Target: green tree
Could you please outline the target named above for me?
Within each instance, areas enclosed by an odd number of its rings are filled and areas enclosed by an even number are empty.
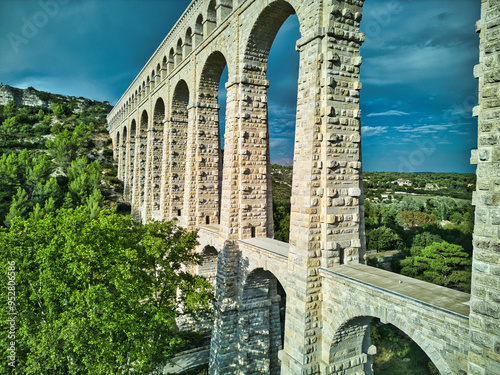
[[[419,211],[423,210],[424,206],[424,203],[409,196],[406,196],[398,203],[399,207],[399,211]]]
[[[51,110],[54,115],[59,119],[63,119],[65,117],[65,113],[62,105],[60,104],[54,104],[51,106]]]
[[[18,271],[16,279],[17,306],[16,329],[17,366],[14,374],[114,374],[127,373],[132,369],[139,373],[153,373],[186,344],[186,336],[177,329],[175,321],[181,310],[195,318],[209,313],[214,293],[206,280],[184,272],[182,266],[201,262],[201,257],[194,252],[197,234],[178,227],[172,222],[154,222],[143,226],[131,218],[106,211],[100,211],[95,219],[90,219],[86,206],[72,210],[61,209],[56,212],[14,222],[10,229],[0,229],[0,259],[14,263]],[[2,262],[2,282],[6,285],[6,262]],[[7,348],[7,335],[0,335],[0,346]],[[0,351],[1,363],[7,363],[7,350]],[[0,313],[6,317],[7,303],[0,305]],[[7,288],[1,291],[1,300],[6,300]]]
[[[102,177],[101,168],[98,162],[93,162],[89,164],[86,156],[73,160],[67,170],[67,174],[69,181],[68,187],[73,203],[77,205],[85,204],[87,198],[100,184]]]
[[[36,117],[36,118],[38,121],[42,121],[44,118],[45,114],[43,110],[41,109],[40,109],[37,114]]]
[[[10,100],[4,108],[3,115],[6,118],[8,118],[16,116],[18,108],[17,107],[16,103],[12,100]]]
[[[383,226],[367,231],[367,250],[376,250],[379,252],[394,250],[400,250],[403,244],[401,238],[393,229]]]
[[[94,189],[92,193],[87,199],[87,206],[89,213],[90,218],[93,219],[97,218],[101,209],[102,203],[104,199],[99,189]]]
[[[372,226],[377,225],[379,221],[378,217],[377,206],[369,200],[365,200],[364,203],[365,224],[367,226]]]
[[[53,171],[53,164],[49,159],[46,154],[42,154],[35,158],[28,161],[25,169],[26,181],[27,185],[32,191],[38,183],[45,183],[46,180],[49,179],[50,175]]]
[[[274,238],[281,241],[289,243],[290,221],[290,214],[286,212],[285,208],[282,206],[278,206],[273,214],[274,226]]]
[[[437,234],[432,233],[428,232],[424,232],[416,235],[412,238],[410,249],[412,255],[422,255],[422,250],[426,247],[431,245],[434,243],[438,243],[443,242],[443,239]]]
[[[31,199],[34,204],[42,204],[48,199],[52,197],[55,200],[59,200],[62,198],[60,189],[56,179],[51,177],[45,184],[39,183],[36,185],[32,194],[32,199]]]
[[[35,132],[38,134],[49,134],[51,130],[51,123],[52,119],[50,114],[48,114],[43,116],[43,117],[35,127]]]
[[[417,226],[420,227],[424,227],[428,225],[433,224],[437,221],[436,217],[433,215],[418,211],[401,211],[400,214],[406,228],[409,228]]]
[[[47,140],[46,144],[49,154],[60,167],[66,168],[72,160],[76,158],[76,152],[78,147],[76,140],[72,138],[68,130],[64,130],[58,134],[53,140]]]
[[[67,192],[63,200],[62,208],[66,209],[70,209],[75,207],[72,197],[70,192]]]
[[[462,215],[458,212],[453,212],[450,217],[450,221],[457,224],[461,222],[463,219]]]
[[[5,219],[5,225],[10,226],[17,220],[19,220],[25,217],[30,207],[29,202],[28,196],[25,190],[19,187],[16,194],[13,198],[10,206],[9,211]]]
[[[46,140],[46,146],[50,155],[58,165],[67,168],[71,161],[83,155],[89,145],[89,136],[93,128],[93,124],[89,125],[85,125],[84,123],[80,123],[71,134],[68,129],[66,129],[57,134],[54,140]]]
[[[1,145],[6,146],[9,142],[11,140],[16,138],[18,134],[18,125],[17,121],[15,117],[10,117],[5,120],[0,126],[0,139]]]
[[[455,245],[444,241],[440,243],[435,242],[431,245],[424,248],[421,256],[414,256],[401,261],[402,268],[401,273],[405,275],[420,279],[440,285],[463,290],[469,292],[470,288],[471,267],[472,263],[471,257],[465,252],[461,246]]]

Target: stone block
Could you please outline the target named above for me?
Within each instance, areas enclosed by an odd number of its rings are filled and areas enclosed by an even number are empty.
[[[348,195],[352,197],[357,197],[361,196],[361,189],[359,188],[349,188],[348,191]]]

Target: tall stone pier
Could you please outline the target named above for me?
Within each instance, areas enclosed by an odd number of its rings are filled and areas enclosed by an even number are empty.
[[[477,187],[472,203],[476,206],[475,217],[472,287],[471,291],[469,373],[475,375],[500,374],[500,219],[500,0],[481,0],[481,18],[475,25],[480,38],[479,64],[474,68],[474,75],[479,81],[479,104],[473,111],[478,118],[478,149],[472,152],[472,162],[477,165]]]

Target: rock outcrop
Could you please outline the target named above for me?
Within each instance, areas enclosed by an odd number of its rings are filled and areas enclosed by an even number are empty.
[[[60,102],[76,102],[73,111],[77,113],[81,112],[91,106],[92,100],[86,98],[52,94],[37,90],[32,87],[28,87],[27,89],[22,89],[0,84],[0,105],[5,105],[12,100],[18,105],[23,106],[29,106],[45,108],[49,108],[53,103]],[[112,106],[107,110],[111,110]]]

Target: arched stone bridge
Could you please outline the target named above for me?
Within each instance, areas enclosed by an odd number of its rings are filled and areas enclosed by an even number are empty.
[[[196,270],[216,282],[217,301],[210,360],[210,374],[370,374],[373,349],[369,342],[368,323],[374,317],[398,327],[420,345],[443,374],[500,374],[500,331],[498,302],[500,294],[499,227],[500,223],[499,76],[499,1],[482,0],[482,17],[476,26],[480,36],[480,64],[473,70],[479,81],[479,104],[473,111],[479,118],[478,150],[473,151],[472,162],[478,163],[472,295],[468,295],[363,265],[364,240],[359,95],[360,47],[365,36],[359,32],[364,0],[194,0],[107,117],[121,179],[125,182],[125,195],[132,203],[133,214],[142,220],[179,218],[180,224],[190,229],[199,228],[201,248],[208,260]],[[267,96],[267,61],[273,40],[284,21],[294,13],[298,16],[301,38],[296,42],[300,56],[292,194],[290,245],[273,240]],[[220,146],[218,90],[221,74],[227,65],[228,72],[224,156]]]

